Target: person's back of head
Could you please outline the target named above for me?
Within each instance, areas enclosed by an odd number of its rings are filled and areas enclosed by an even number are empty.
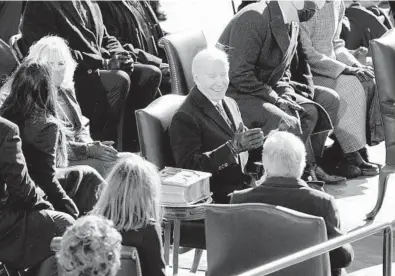
[[[291,133],[283,131],[272,131],[268,136],[263,146],[262,159],[266,177],[280,177],[295,178],[297,179],[301,177],[306,164],[306,152],[305,147],[300,138]]]
[[[66,276],[114,276],[120,267],[121,245],[122,238],[119,232],[113,227],[113,223],[106,219],[96,216],[86,216],[77,220],[74,225],[70,226],[63,235],[60,246],[60,250],[57,254],[58,261]]]
[[[131,154],[118,162],[109,174],[106,180],[108,184],[103,190],[97,203],[91,212],[91,214],[103,216],[113,221],[116,228],[121,231],[137,230],[146,227],[149,223],[160,227],[161,220],[160,201],[160,192],[161,182],[158,170],[154,165],[136,154]]]

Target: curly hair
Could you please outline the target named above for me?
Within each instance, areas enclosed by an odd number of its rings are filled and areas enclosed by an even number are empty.
[[[121,242],[122,238],[119,232],[113,227],[113,223],[109,220],[98,216],[86,216],[79,219],[71,226],[67,229],[62,238],[59,252],[57,254],[58,262],[63,269],[66,275],[81,276],[114,276],[120,267]]]

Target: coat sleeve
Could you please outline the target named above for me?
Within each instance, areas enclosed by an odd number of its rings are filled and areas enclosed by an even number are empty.
[[[322,213],[328,215],[324,218],[327,230],[328,236],[328,240],[342,235],[340,220],[340,215],[334,199],[331,195],[330,200],[327,200],[325,205],[323,207]],[[347,267],[351,263],[354,258],[354,252],[350,244],[346,244],[330,252],[331,265],[336,268]]]
[[[201,137],[200,128],[191,115],[185,112],[179,111],[174,115],[170,128],[170,141],[177,167],[208,172],[215,173],[223,169],[223,164],[228,163],[229,165],[237,162],[229,147],[225,143],[217,148],[207,152],[202,151],[203,146]]]
[[[56,147],[57,149],[59,131],[58,126],[54,123],[46,123],[42,129],[38,131],[36,136],[32,139],[34,148],[40,153],[40,158],[31,163],[31,167],[35,172],[39,172],[37,175],[37,183],[47,195],[49,201],[54,205],[55,210],[67,212],[77,218],[78,214],[78,210],[73,210],[74,214],[72,214],[70,209],[75,207],[56,177]]]
[[[50,1],[28,1],[23,15],[20,27],[22,35],[22,38],[19,45],[24,56],[26,56],[31,45],[43,37],[49,35],[56,35],[67,39],[66,34],[61,29],[60,23],[62,20],[67,21],[67,19],[59,12],[57,7],[58,3]],[[82,64],[87,69],[102,69],[103,59],[99,54],[82,52],[76,49],[71,49],[71,51],[78,64]]]
[[[21,143],[18,127],[13,124],[3,124],[3,128],[2,131],[8,131],[0,145],[0,177],[7,185],[8,195],[10,199],[18,208],[25,209],[30,209],[40,201],[44,200],[38,195],[35,184],[29,176],[24,156],[22,152]]]
[[[267,33],[265,23],[262,19],[262,15],[252,11],[247,11],[240,15],[233,24],[229,41],[228,49],[230,66],[229,75],[231,84],[241,93],[248,94],[252,94],[261,98],[268,102],[273,103],[277,101],[278,95],[268,84],[264,83],[255,76],[256,64],[260,54]]]
[[[337,27],[333,40],[333,45],[337,60],[349,66],[351,66],[355,64],[360,64],[357,59],[353,56],[345,46],[345,41],[341,38],[340,37],[342,29],[342,24],[343,18],[345,15],[345,7],[343,2],[342,1],[341,6],[339,12],[339,21],[335,23],[337,23]]]
[[[343,72],[346,66],[345,64],[339,61],[317,51],[314,46],[311,37],[315,35],[313,30],[315,22],[317,19],[315,15],[311,20],[306,22],[300,23],[300,30],[301,42],[306,51],[312,71],[316,74],[328,77],[335,79]]]

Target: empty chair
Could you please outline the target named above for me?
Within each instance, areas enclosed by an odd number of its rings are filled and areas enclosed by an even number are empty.
[[[208,268],[207,269],[206,276],[222,276],[235,275],[281,258],[306,248],[327,241],[326,224],[322,218],[308,215],[285,208],[264,204],[253,204],[219,205],[212,204],[206,207],[206,239]],[[329,254],[327,253],[274,273],[270,276],[293,276],[297,275],[310,276],[331,276]]]
[[[171,82],[171,88],[172,94],[184,95],[188,94],[190,90],[195,84],[193,79],[191,67],[192,67],[192,61],[195,55],[201,50],[207,47],[207,42],[203,31],[199,30],[200,31],[188,31],[167,35],[159,40],[159,46],[165,49],[165,52],[170,66]]]
[[[370,43],[375,73],[377,87],[380,104],[380,109],[384,126],[386,153],[386,159],[385,166],[380,169],[378,198],[375,207],[367,216],[368,219],[374,219],[381,208],[385,196],[387,184],[390,174],[395,173],[395,80],[394,76],[395,68],[395,29],[391,29],[380,38],[371,41]]]

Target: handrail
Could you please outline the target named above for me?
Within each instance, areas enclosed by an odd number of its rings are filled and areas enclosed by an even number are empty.
[[[382,222],[378,223],[372,224],[341,236],[337,237],[325,242],[305,249],[295,253],[269,263],[258,267],[237,275],[238,276],[262,276],[267,275],[288,267],[302,262],[320,255],[337,248],[345,244],[351,243],[362,239],[384,230],[383,247],[383,276],[391,276],[392,245],[393,234],[391,222]]]

